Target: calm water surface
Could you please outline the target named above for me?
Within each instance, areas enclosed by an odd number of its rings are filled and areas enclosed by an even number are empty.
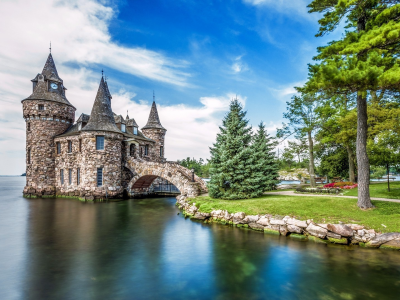
[[[400,252],[373,250],[319,245],[216,224],[209,225],[183,218],[176,207],[174,198],[138,199],[115,203],[87,203],[66,199],[24,199],[21,195],[25,177],[0,177],[0,299],[206,299],[400,299]]]

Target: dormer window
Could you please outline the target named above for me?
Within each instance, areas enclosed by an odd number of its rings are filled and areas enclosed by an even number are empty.
[[[138,133],[138,128],[137,127],[133,127],[133,131],[134,135],[137,135]]]
[[[80,131],[82,129],[82,125],[81,121],[78,125],[78,130]]]
[[[125,124],[121,124],[121,130],[122,132],[126,132],[126,125]]]
[[[39,104],[38,107],[38,108],[39,111],[43,111],[44,109],[44,105],[43,104]]]

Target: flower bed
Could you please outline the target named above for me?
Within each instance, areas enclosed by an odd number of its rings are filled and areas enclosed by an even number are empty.
[[[296,189],[296,192],[303,193],[315,193],[334,194],[339,194],[341,191],[341,189],[332,187],[325,188],[325,185],[324,188],[317,187],[319,188],[314,188],[300,187]]]
[[[348,189],[352,189],[357,187],[358,185],[356,183],[350,182],[336,182],[334,183],[330,183],[323,186],[325,188],[335,188]]]

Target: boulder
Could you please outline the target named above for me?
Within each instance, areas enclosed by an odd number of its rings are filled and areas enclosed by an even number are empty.
[[[353,235],[353,229],[343,224],[328,224],[327,227],[328,230],[335,233],[345,237],[352,237]]]
[[[331,232],[328,232],[327,235],[328,239],[330,237],[336,239],[341,239],[341,235],[336,234]]]
[[[243,223],[243,220],[245,217],[246,216],[244,212],[239,212],[232,214],[232,218],[234,223],[237,224]]]
[[[280,234],[284,236],[286,236],[288,234],[288,230],[286,225],[280,225],[279,230]]]
[[[206,219],[206,215],[205,217],[202,213],[196,212],[194,216],[192,217],[195,219],[203,220]]]
[[[287,228],[289,232],[296,233],[302,233],[302,228],[299,227],[295,225],[287,225]]]
[[[395,250],[400,250],[400,239],[395,239],[381,245],[380,248],[380,249]]]
[[[353,230],[357,230],[356,231],[364,229],[364,226],[357,224],[345,224]]]
[[[328,230],[323,228],[319,226],[317,226],[312,223],[310,223],[308,227],[307,226],[306,231],[312,235],[322,239],[325,238],[328,232]]]
[[[316,224],[319,226],[325,229],[328,229],[328,224]]]
[[[285,221],[284,220],[276,219],[270,219],[270,224],[273,225],[286,225]]]
[[[366,247],[379,247],[379,246],[388,242],[396,239],[400,239],[400,233],[396,232],[392,232],[394,233],[387,233],[380,235],[377,236],[366,244]]]
[[[256,223],[261,225],[266,226],[270,225],[269,220],[267,217],[261,217]]]
[[[259,216],[257,215],[249,215],[244,218],[244,222],[249,223],[255,223],[259,220]]]
[[[280,234],[279,227],[279,225],[269,225],[265,227],[264,228],[264,233],[266,233],[278,235]]]
[[[308,225],[306,221],[301,221],[293,218],[286,220],[287,224],[297,226],[297,227],[306,228]]]
[[[260,231],[264,231],[264,226],[261,225],[254,222],[252,223],[250,223],[248,224],[250,228],[256,230]]]

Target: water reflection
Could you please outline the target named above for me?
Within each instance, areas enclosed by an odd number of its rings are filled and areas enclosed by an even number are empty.
[[[231,227],[192,221],[179,215],[173,198],[141,199],[115,203],[90,204],[68,199],[23,199],[18,189],[19,181],[4,183],[0,177],[0,189],[3,193],[0,199],[0,235],[0,299],[328,299],[398,299],[400,292],[400,253],[396,252],[317,244]]]

